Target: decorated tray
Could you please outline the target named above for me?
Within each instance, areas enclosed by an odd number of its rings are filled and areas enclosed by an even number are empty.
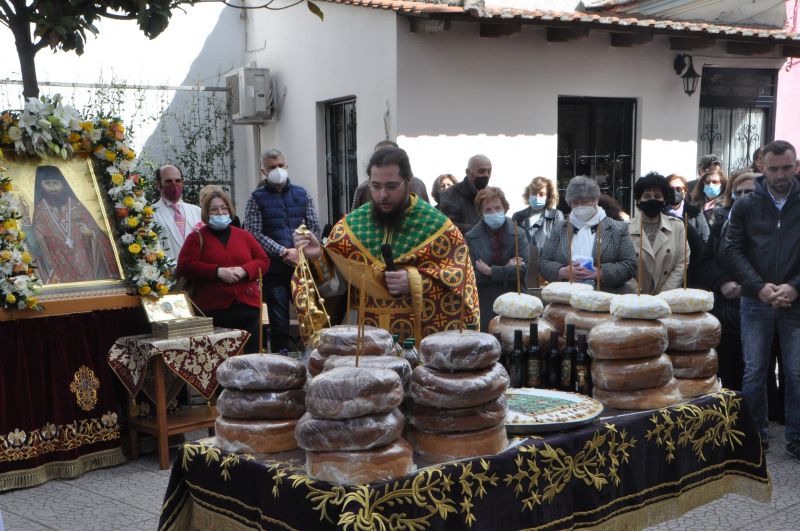
[[[556,431],[589,423],[603,412],[603,405],[598,401],[586,396],[578,394],[552,390],[531,388],[517,388],[506,391],[508,410],[506,417],[506,425],[508,433],[517,433],[521,434]]]

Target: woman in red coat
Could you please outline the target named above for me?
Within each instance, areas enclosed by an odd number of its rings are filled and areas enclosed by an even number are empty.
[[[260,325],[260,295],[258,285],[259,273],[263,276],[269,268],[270,260],[262,248],[249,232],[230,225],[235,212],[229,195],[219,187],[208,187],[202,195],[201,218],[206,225],[198,230],[194,230],[186,239],[178,259],[177,274],[189,280],[194,287],[193,296],[194,302],[207,316],[212,317],[215,326],[240,329],[250,332],[251,336],[244,348],[244,353],[258,352],[258,333]]]

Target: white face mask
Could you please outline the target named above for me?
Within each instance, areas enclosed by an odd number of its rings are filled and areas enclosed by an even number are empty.
[[[287,181],[288,177],[288,173],[286,169],[278,167],[279,168],[275,168],[268,173],[267,178],[268,182],[277,185],[283,185]]]
[[[577,206],[572,209],[572,214],[579,220],[585,222],[587,221],[595,215],[597,206]]]

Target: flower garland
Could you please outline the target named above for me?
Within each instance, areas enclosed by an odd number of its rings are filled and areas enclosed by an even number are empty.
[[[6,111],[0,114],[0,149],[13,149],[20,154],[42,158],[55,156],[67,159],[75,154],[85,154],[93,157],[97,177],[114,207],[117,221],[120,257],[128,279],[140,295],[157,297],[168,293],[175,282],[173,277],[174,261],[166,255],[161,246],[161,228],[153,220],[154,209],[148,203],[144,194],[151,181],[133,172],[136,155],[126,142],[125,127],[119,118],[107,115],[82,120],[76,109],[62,103],[60,95],[51,97],[29,98],[22,112]],[[11,295],[14,301],[30,300],[25,290],[3,291],[16,275],[0,265],[0,291]],[[0,207],[0,225],[20,219],[18,211]],[[26,251],[23,233],[17,242],[20,259]],[[26,289],[33,292],[38,282],[34,272]],[[27,303],[21,307],[42,308],[37,304],[31,305]],[[35,270],[35,265],[28,261],[29,269]]]

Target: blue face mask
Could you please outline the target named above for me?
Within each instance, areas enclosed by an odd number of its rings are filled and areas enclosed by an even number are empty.
[[[226,214],[221,215],[210,215],[208,224],[212,229],[221,230],[225,229],[230,225],[232,221],[230,215]]]
[[[547,200],[546,198],[542,198],[538,196],[531,195],[529,198],[529,204],[532,209],[537,210],[544,208],[546,204]]]
[[[705,185],[703,190],[705,195],[710,199],[714,199],[720,194],[721,190],[721,185]]]
[[[498,213],[486,214],[483,217],[484,222],[492,229],[495,230],[501,227],[505,222],[506,217],[504,212],[496,212]]]

